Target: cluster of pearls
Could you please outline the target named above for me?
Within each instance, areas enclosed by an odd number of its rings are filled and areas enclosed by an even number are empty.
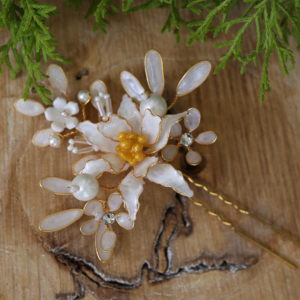
[[[132,166],[136,165],[136,164],[144,159],[143,148],[147,141],[147,137],[143,134],[139,135],[137,133],[133,132],[129,133],[121,132],[118,136],[120,143],[117,147],[116,145],[116,150],[118,153],[121,159],[127,162]]]
[[[73,139],[69,139],[69,144],[67,148],[67,150],[72,152],[74,154],[80,154],[92,152],[94,151],[97,152],[99,151],[99,148],[95,146],[92,146],[88,144],[86,140],[81,137],[76,137]],[[75,143],[87,145],[89,145],[90,146],[89,147],[78,149],[79,148],[75,146]]]
[[[102,121],[106,122],[111,114],[112,114],[112,104],[110,94],[106,93],[104,93],[100,91],[98,96],[95,97],[95,102],[99,113],[102,119]],[[104,107],[105,106],[106,111],[105,113]]]

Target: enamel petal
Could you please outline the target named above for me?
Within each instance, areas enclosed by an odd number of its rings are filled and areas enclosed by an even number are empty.
[[[70,117],[66,119],[65,124],[66,128],[70,129],[68,130],[75,128],[77,125],[79,121],[78,120],[76,117]]]
[[[187,111],[174,115],[169,115],[165,116],[162,120],[162,126],[161,133],[157,142],[157,143],[150,147],[144,152],[146,153],[153,153],[158,151],[164,147],[167,143],[169,138],[170,131],[173,124],[179,120],[187,114]]]
[[[96,200],[91,200],[85,205],[84,209],[84,213],[89,216],[94,216],[96,220],[100,220],[104,214],[103,207],[102,203],[100,201]]]
[[[108,252],[104,252],[101,246],[101,241],[103,233],[105,232],[107,228],[103,221],[101,221],[100,226],[95,237],[95,242],[97,255],[99,259],[103,262],[105,262],[109,261],[112,255],[113,251]]]
[[[90,174],[91,175],[97,178],[98,178],[105,172],[112,172],[112,170],[110,165],[108,162],[101,158],[100,158],[96,160],[91,160],[86,163],[84,168],[82,171],[82,173]]]
[[[147,147],[148,147],[156,143],[158,139],[161,129],[162,119],[158,116],[153,116],[150,110],[146,109],[144,113],[144,115],[142,119],[142,131],[141,133],[145,135],[147,137],[147,141],[145,145]]]
[[[72,209],[64,211],[56,213],[55,213],[44,218],[39,224],[39,229],[42,231],[48,232],[60,230],[70,225],[82,217],[83,213],[83,209]]]
[[[99,92],[106,93],[107,93],[107,88],[103,81],[99,80],[95,80],[90,87],[90,92],[92,99],[92,103],[95,108],[97,108],[95,100],[95,97],[99,96]],[[105,105],[105,100],[102,96],[101,99],[103,106]]]
[[[197,109],[193,108],[192,108],[188,110],[188,115],[185,116],[184,121],[185,126],[189,131],[190,132],[197,128],[199,126],[201,117],[200,113]]]
[[[30,99],[27,99],[25,102],[23,98],[19,98],[21,99],[16,100],[14,104],[15,109],[20,113],[24,115],[34,117],[42,114],[45,110],[44,106],[38,102]]]
[[[193,165],[197,165],[202,161],[202,157],[201,156],[198,152],[191,150],[186,154],[186,160],[188,164]]]
[[[167,145],[162,151],[162,155],[163,159],[167,161],[171,161],[176,157],[178,152],[178,148],[177,145],[169,144],[171,145]]]
[[[73,164],[72,169],[74,175],[79,175],[80,171],[84,168],[87,161],[91,160],[95,160],[99,158],[99,155],[92,154],[83,157],[78,160]]]
[[[55,121],[51,124],[51,128],[56,132],[61,132],[63,131],[65,127],[64,122],[60,121]]]
[[[151,91],[155,94],[160,95],[163,93],[164,87],[163,61],[160,55],[157,51],[153,50],[149,50],[151,51],[148,51],[145,57],[145,68],[147,79],[148,85]]]
[[[133,228],[134,226],[134,222],[130,220],[129,215],[125,213],[120,213],[116,215],[116,219],[119,225],[125,229],[129,230]]]
[[[130,219],[134,222],[136,218],[136,214],[139,208],[139,197],[143,190],[143,179],[141,178],[136,178],[133,173],[133,171],[131,171],[121,182],[119,185],[119,190],[121,195],[124,200],[126,207],[126,208],[129,213]]]
[[[207,145],[214,143],[216,141],[217,137],[216,133],[212,131],[206,131],[208,132],[204,132],[198,135],[195,140],[196,140],[196,142],[200,144]]]
[[[117,238],[116,234],[111,230],[106,230],[102,236],[101,241],[101,247],[103,251],[108,252],[112,250],[115,246]]]
[[[127,163],[123,160],[122,160],[118,154],[110,153],[106,153],[108,154],[103,154],[102,157],[105,160],[110,164],[114,172],[118,173],[122,171],[123,171],[124,168],[126,164]]]
[[[119,193],[112,193],[109,197],[108,202],[108,206],[111,212],[112,211],[116,211],[121,205],[123,201],[123,200],[120,195]]]
[[[67,104],[67,102],[66,98],[62,97],[57,97],[53,102],[53,107],[58,110],[63,110]]]
[[[90,235],[95,233],[97,231],[100,224],[99,225],[99,221],[92,219],[82,224],[80,228],[81,232],[86,235]]]
[[[77,114],[79,111],[79,107],[78,103],[74,102],[75,101],[70,101],[70,103],[69,101],[65,107],[70,114],[73,115]]]
[[[177,171],[172,165],[168,164],[157,164],[150,168],[148,174],[147,173],[147,178],[151,181],[164,186],[173,188],[176,192],[185,196],[192,197],[194,193],[193,192],[190,188],[189,186],[184,179],[181,172]]]
[[[32,143],[36,146],[41,147],[45,147],[49,145],[49,139],[50,137],[54,132],[52,128],[49,128],[38,131],[35,135],[34,135],[32,139]]]
[[[68,81],[66,77],[64,72],[61,67],[55,64],[50,64],[48,67],[47,72],[48,77],[49,75],[49,79],[53,87],[61,91],[65,92],[67,89],[68,85]]]
[[[129,133],[132,132],[132,128],[125,119],[120,117],[117,115],[112,115],[109,121],[107,122],[100,122],[98,125],[98,129],[103,135],[104,136],[111,139],[115,141],[118,141],[118,134],[121,132]]]
[[[176,93],[178,96],[182,96],[188,94],[199,86],[205,81],[209,74],[211,70],[211,66],[210,62],[206,61],[204,61],[198,63],[188,70],[178,84]]]
[[[118,115],[126,119],[128,122],[132,127],[134,132],[141,134],[142,117],[139,111],[137,110],[136,105],[132,100],[131,98],[126,95],[124,95],[118,111]]]
[[[68,190],[68,188],[71,184],[72,182],[68,180],[62,178],[54,177],[46,177],[40,180],[40,186],[50,192],[60,195],[67,195],[72,194],[69,188]]]
[[[179,123],[175,123],[171,128],[170,135],[170,137],[180,137],[182,134],[182,129]]]
[[[94,124],[88,121],[86,121],[78,124],[77,129],[81,132],[82,132],[85,137],[90,144],[95,145],[102,151],[105,152],[116,153],[115,147],[120,143],[115,142],[110,139],[105,137],[99,132],[97,128],[97,124]]]
[[[122,85],[126,92],[130,97],[134,98],[139,101],[143,100],[142,99],[142,95],[145,91],[145,90],[135,76],[130,73],[131,72],[123,71],[120,77]]]
[[[148,170],[150,167],[151,166],[157,163],[158,159],[159,158],[155,157],[146,156],[143,160],[133,167],[134,176],[137,177],[143,177],[147,175]]]

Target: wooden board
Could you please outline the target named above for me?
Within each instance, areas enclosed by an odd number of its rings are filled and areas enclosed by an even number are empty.
[[[200,208],[182,198],[178,198],[173,191],[147,182],[141,200],[141,207],[134,230],[127,232],[116,227],[118,241],[113,258],[108,264],[102,264],[96,258],[93,237],[82,236],[79,231],[79,221],[61,232],[48,234],[39,232],[37,225],[45,215],[68,208],[82,207],[82,203],[69,196],[55,196],[39,188],[39,179],[46,176],[57,176],[72,179],[71,166],[77,157],[67,152],[65,146],[59,149],[35,148],[30,141],[35,132],[50,125],[43,117],[29,118],[15,112],[12,101],[23,94],[26,74],[19,74],[18,79],[11,81],[7,69],[0,78],[1,100],[1,127],[0,162],[1,166],[0,239],[0,299],[70,299],[93,299],[92,295],[99,299],[300,299],[299,271],[295,271],[248,242]],[[244,76],[239,75],[239,63],[230,61],[226,69],[216,76],[211,75],[199,89],[179,100],[175,107],[178,112],[194,106],[201,111],[202,121],[197,133],[213,129],[218,135],[218,143],[208,147],[195,147],[205,158],[202,171],[196,179],[288,233],[300,241],[300,213],[298,181],[300,177],[299,92],[299,67],[284,79],[277,57],[272,56],[270,66],[271,94],[267,95],[264,104],[258,102],[260,68],[249,65]],[[215,68],[224,51],[213,48],[213,39],[206,44],[195,43],[188,49],[184,44],[188,35],[183,29],[181,45],[176,45],[174,36],[167,33],[160,35],[159,31],[167,16],[167,11],[150,10],[147,14],[138,12],[129,16],[120,15],[112,19],[107,36],[92,32],[93,20],[83,21],[87,4],[76,14],[64,8],[64,4],[56,0],[61,16],[53,18],[48,25],[61,43],[57,48],[60,53],[72,61],[71,65],[63,67],[69,80],[69,92],[74,100],[79,90],[88,88],[95,79],[101,79],[107,84],[115,111],[124,92],[119,81],[119,73],[124,70],[132,71],[146,87],[143,63],[144,54],[153,47],[163,55],[166,84],[164,96],[172,100],[177,83],[188,68],[200,60],[210,60]],[[241,230],[299,266],[300,249],[250,218],[221,203],[199,188],[193,188],[196,193],[195,197],[232,222]],[[102,184],[113,185],[115,178],[106,174],[102,179]],[[249,52],[255,43],[250,34],[244,49]],[[95,118],[95,111],[91,108],[86,112]],[[295,52],[296,63],[300,64],[300,54]],[[1,37],[1,43],[9,38],[5,32]],[[33,91],[29,97],[40,99]],[[189,20],[192,15],[185,13],[184,17]],[[85,76],[78,76],[84,70]],[[50,87],[46,79],[44,85]]]

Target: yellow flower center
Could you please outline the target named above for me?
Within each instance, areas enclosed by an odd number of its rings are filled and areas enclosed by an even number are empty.
[[[147,138],[144,134],[138,135],[137,133],[133,132],[129,133],[128,133],[123,132],[119,133],[118,138],[120,142],[120,144],[115,148],[119,155],[121,159],[127,162],[132,166],[136,165],[136,164],[144,159],[143,148],[144,144],[147,142]]]

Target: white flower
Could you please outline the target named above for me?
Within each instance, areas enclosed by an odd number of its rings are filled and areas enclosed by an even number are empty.
[[[76,127],[78,123],[78,119],[75,117],[71,117],[74,115],[78,113],[79,112],[79,108],[78,103],[71,101],[67,103],[66,99],[62,97],[57,97],[53,102],[53,107],[51,107],[47,108],[45,112],[45,116],[48,121],[53,121],[52,125],[51,123],[51,128],[52,128],[54,132],[62,132],[65,128],[72,129]]]
[[[193,197],[193,192],[183,178],[182,174],[167,163],[159,163],[159,158],[157,154],[168,142],[171,127],[188,113],[188,111],[174,115],[167,115],[161,119],[159,116],[153,116],[149,109],[145,110],[144,116],[138,111],[134,102],[126,95],[124,95],[117,115],[112,115],[108,122],[102,122],[95,124],[87,121],[79,124],[76,128],[82,133],[89,143],[98,147],[103,153],[99,159],[93,160],[89,160],[81,172],[90,174],[97,177],[101,176],[103,172],[119,173],[129,168],[129,164],[118,156],[116,148],[120,143],[118,140],[119,133],[124,132],[128,134],[133,132],[139,135],[143,134],[147,137],[147,141],[143,146],[148,148],[142,152],[144,156],[138,163],[132,164],[133,168],[129,174],[120,182],[118,189],[123,199],[131,220],[135,221],[137,212],[139,208],[139,197],[143,190],[144,178],[161,185],[173,188],[176,192],[189,197]]]

